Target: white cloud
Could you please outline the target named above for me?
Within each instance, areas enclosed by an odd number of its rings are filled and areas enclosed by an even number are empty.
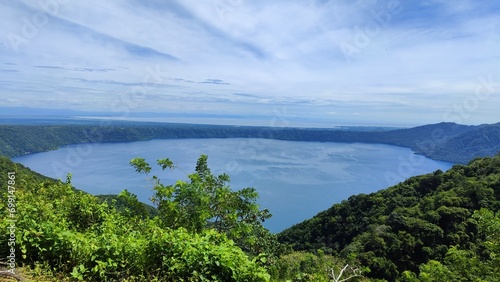
[[[361,118],[377,118],[381,123],[393,121],[395,113],[401,115],[398,119],[411,123],[440,122],[444,110],[474,95],[480,77],[492,76],[493,93],[499,93],[500,4],[489,1],[451,1],[434,0],[421,3],[395,0],[379,1],[249,1],[245,0],[181,1],[91,1],[79,2],[62,0],[36,1],[0,2],[0,45],[4,62],[15,65],[0,65],[2,75],[0,93],[3,97],[15,92],[17,100],[6,105],[73,108],[77,109],[110,111],[112,103],[126,95],[135,97],[133,110],[200,113],[213,112],[224,114],[268,115],[276,107],[287,105],[296,117],[311,118],[331,117],[333,124],[337,118],[357,112]],[[495,112],[500,104],[498,95],[490,95],[481,111],[475,111],[465,123],[495,122]],[[72,99],[51,101],[59,96],[55,93],[71,94]],[[40,3],[62,3],[44,10]],[[12,40],[16,35],[19,40],[13,49]],[[354,46],[347,54],[344,46]],[[343,110],[335,109],[333,105],[342,105]],[[366,116],[371,112],[376,112],[377,116]],[[248,93],[239,96],[234,93]]]

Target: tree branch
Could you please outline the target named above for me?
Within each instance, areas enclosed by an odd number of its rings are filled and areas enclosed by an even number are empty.
[[[331,274],[332,277],[334,282],[344,282],[356,277],[361,277],[361,271],[357,268],[350,267],[347,263],[341,270],[338,276],[335,275],[334,268],[330,268]],[[344,279],[340,280],[342,276],[347,269],[348,267],[353,273],[354,274]]]

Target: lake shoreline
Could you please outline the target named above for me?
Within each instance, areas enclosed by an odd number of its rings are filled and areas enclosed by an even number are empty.
[[[187,173],[194,171],[195,163],[200,154],[208,154],[209,164],[215,174],[228,173],[231,178],[230,188],[255,187],[261,196],[259,202],[262,208],[268,208],[274,216],[265,225],[274,232],[278,232],[315,214],[355,194],[376,192],[414,175],[431,172],[437,169],[445,170],[451,167],[454,163],[435,161],[415,154],[407,148],[383,144],[310,142],[247,138],[204,139],[192,138],[190,139],[158,139],[146,141],[94,143],[85,143],[65,146],[57,150],[18,157],[13,160],[50,177],[64,179],[66,173],[71,172],[73,176],[73,184],[78,188],[92,194],[117,194],[125,188],[137,195],[141,201],[149,203],[148,196],[151,191],[143,176],[136,174],[128,164],[132,157],[144,157],[153,165],[158,158],[168,157],[178,164],[183,172],[177,171],[166,173],[156,171],[166,183],[172,183],[179,179],[184,179]]]

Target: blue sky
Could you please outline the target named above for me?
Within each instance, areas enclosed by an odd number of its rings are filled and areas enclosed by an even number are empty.
[[[157,117],[170,121],[288,126],[378,125],[416,125],[446,121],[474,124],[499,122],[500,93],[500,1],[448,0],[405,1],[401,0],[338,0],[334,1],[318,0],[267,0],[99,1],[74,1],[64,0],[16,1],[0,0],[0,107],[26,107],[111,113],[122,118],[134,118],[135,113],[151,112],[169,115]]]

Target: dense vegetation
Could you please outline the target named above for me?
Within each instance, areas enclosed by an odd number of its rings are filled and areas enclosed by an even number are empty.
[[[227,174],[213,175],[208,167],[206,156],[200,156],[194,173],[188,175],[189,180],[167,185],[162,183],[160,177],[149,175],[151,167],[144,159],[136,158],[130,162],[137,172],[147,174],[153,189],[154,213],[137,201],[137,197],[124,190],[118,197],[105,196],[104,200],[72,188],[70,175],[65,183],[46,178],[4,157],[0,157],[0,179],[2,186],[15,185],[14,201],[5,187],[0,195],[0,229],[4,235],[0,237],[0,256],[5,258],[10,255],[11,212],[15,208],[15,254],[16,264],[50,274],[54,281],[335,281],[349,278],[353,281],[367,281],[369,276],[373,281],[496,281],[500,274],[500,212],[494,213],[500,209],[500,156],[473,160],[469,165],[456,165],[447,172],[436,171],[430,174],[409,178],[404,182],[376,193],[356,195],[304,222],[294,226],[277,235],[270,234],[260,223],[271,215],[256,205],[257,193],[251,188],[229,190]],[[165,170],[176,168],[169,159],[159,159],[158,164]]]
[[[447,172],[438,171],[425,175],[412,177],[397,185],[375,193],[355,195],[308,220],[294,226],[279,234],[280,242],[288,244],[296,250],[309,251],[321,250],[327,253],[346,258],[359,260],[361,264],[370,269],[369,277],[381,279],[407,281],[496,281],[500,275],[500,214],[492,212],[500,210],[500,155],[491,158],[475,159],[468,165],[456,165]]]
[[[151,167],[144,159],[136,158],[130,163],[137,172],[145,174],[152,187],[154,208],[139,202],[136,196],[125,190],[118,195],[93,196],[71,187],[71,174],[64,183],[45,177],[0,156],[0,181],[2,188],[15,182],[15,198],[11,197],[8,190],[3,188],[0,194],[0,229],[5,235],[0,238],[0,246],[9,246],[11,205],[15,203],[16,227],[15,247],[17,264],[51,273],[54,280],[119,281],[340,281],[349,277],[351,281],[380,280],[397,281],[495,281],[500,274],[500,213],[494,213],[500,209],[500,155],[492,157],[475,159],[468,165],[455,165],[452,169],[410,178],[399,184],[372,194],[353,196],[310,219],[294,226],[277,235],[272,234],[261,225],[272,214],[256,204],[258,196],[254,188],[230,189],[228,174],[213,175],[208,166],[206,156],[201,156],[193,173],[188,175],[188,180],[165,185],[159,176],[149,175]],[[101,126],[87,124],[55,125],[0,125],[0,154],[12,156],[55,149],[60,146],[77,143],[133,141],[160,138],[267,138],[296,141],[384,143],[412,148],[416,152],[433,158],[463,163],[477,156],[494,156],[500,149],[500,124],[473,126],[444,123],[407,129],[373,131],[192,125],[168,124],[127,123]],[[161,159],[156,163],[166,172],[176,166],[168,159]],[[0,256],[7,257],[10,249],[1,247]]]
[[[15,171],[16,199],[16,240],[17,262],[29,264],[43,263],[58,272],[69,273],[74,279],[99,281],[124,279],[151,281],[160,277],[168,277],[167,281],[267,281],[269,276],[263,267],[249,257],[226,236],[213,230],[205,230],[201,232],[190,232],[185,228],[168,228],[160,218],[148,219],[136,214],[132,209],[128,215],[118,212],[111,206],[105,203],[99,203],[96,197],[73,190],[69,183],[40,182],[18,166],[1,159],[5,164],[2,174],[2,178],[8,175],[8,171]],[[9,224],[5,193],[2,193],[2,201],[0,205],[2,214],[1,229],[4,234]],[[6,236],[2,236],[1,242],[2,246],[7,246]],[[7,257],[6,248],[2,248],[2,257]],[[128,202],[134,201],[133,197],[128,197]],[[2,179],[6,184],[8,179]]]
[[[65,183],[46,178],[4,157],[0,157],[0,179],[2,186],[0,197],[0,247],[0,256],[6,258],[14,253],[15,263],[35,272],[34,281],[42,281],[38,273],[48,274],[52,281],[293,281],[331,281],[332,277],[355,278],[351,281],[362,281],[361,269],[348,267],[345,262],[328,255],[297,252],[288,252],[286,248],[278,243],[275,236],[261,226],[261,222],[270,216],[268,210],[261,210],[255,201],[258,196],[252,188],[233,191],[227,185],[230,177],[225,174],[214,176],[207,165],[207,156],[202,156],[198,161],[195,172],[188,175],[189,181],[179,181],[170,185],[163,184],[158,176],[149,176],[150,165],[140,158],[132,159],[131,164],[138,172],[147,174],[154,191],[153,201],[156,206],[156,214],[151,214],[145,206],[137,201],[137,197],[124,190],[117,198],[107,196],[102,199],[72,188],[70,174]],[[162,159],[157,162],[164,169],[176,168],[169,159]],[[7,186],[15,187],[12,191],[6,190]],[[0,276],[7,274],[0,270]],[[12,217],[16,220],[13,228]]]
[[[197,138],[264,138],[295,141],[346,142],[381,143],[406,147],[410,148],[417,153],[435,159],[459,163],[466,163],[476,157],[492,156],[500,150],[500,124],[473,126],[468,126],[451,123],[443,123],[406,129],[378,131],[363,131],[351,129],[317,129],[274,127],[250,127],[228,126],[153,123],[110,123],[101,125],[79,124],[39,125],[0,125],[0,155],[11,157],[56,149],[64,145],[93,142],[119,142],[158,139]]]

